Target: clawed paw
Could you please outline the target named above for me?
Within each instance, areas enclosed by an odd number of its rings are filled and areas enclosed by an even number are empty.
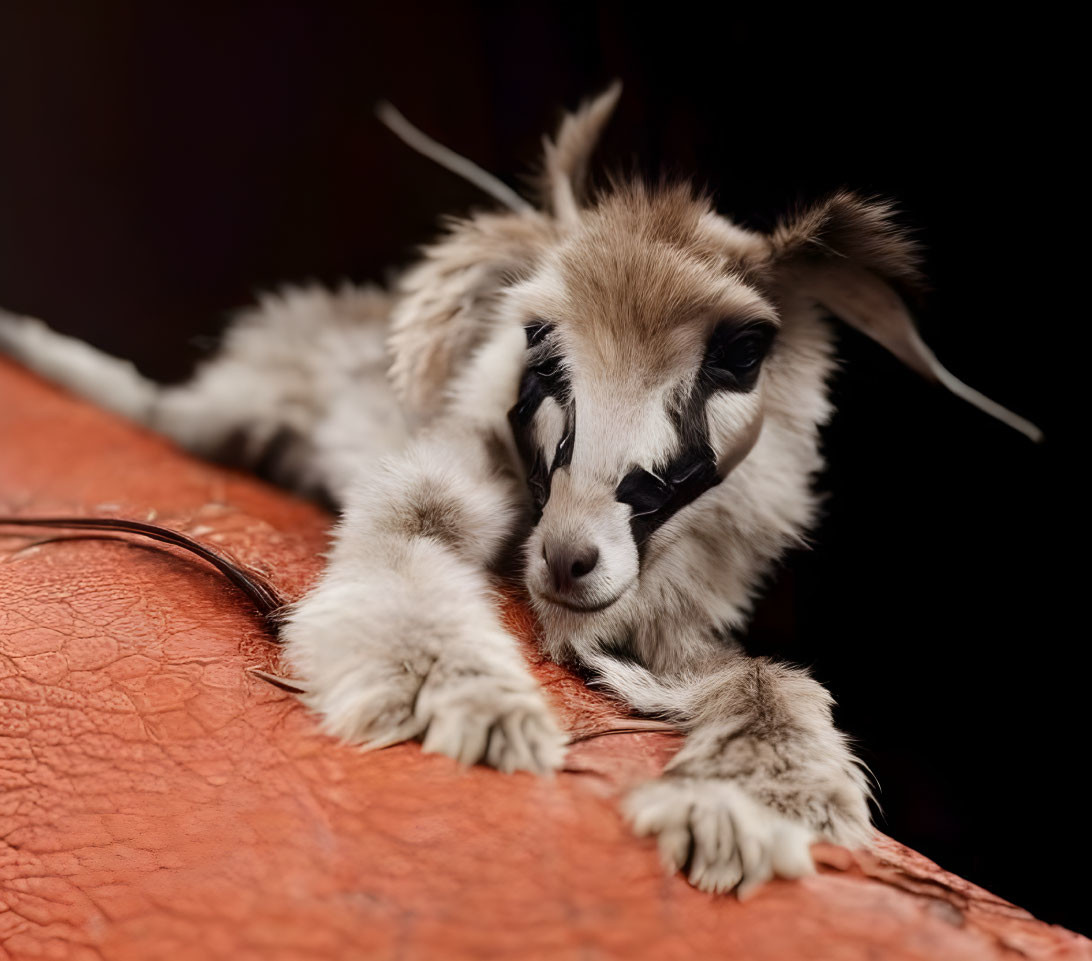
[[[742,900],[772,877],[795,878],[815,872],[809,848],[814,835],[805,825],[792,821],[757,801],[729,780],[667,776],[638,787],[626,799],[624,809],[637,835],[656,835],[662,860],[672,871],[686,869],[690,882],[704,891],[725,892],[736,890]]]
[[[481,762],[504,772],[523,770],[539,774],[550,773],[562,765],[565,752],[566,738],[553,719],[540,692],[535,688],[511,687],[501,678],[476,676],[460,684],[444,686],[434,691],[424,688],[418,701],[417,713],[427,719],[427,728],[423,740],[423,750],[447,755],[465,764]]]
[[[522,770],[544,775],[562,766],[568,740],[555,721],[543,696],[528,674],[461,672],[453,676],[440,665],[421,676],[410,669],[383,663],[371,665],[367,671],[350,671],[326,686],[313,676],[303,700],[322,716],[322,726],[326,732],[369,749],[378,749],[416,738],[422,741],[424,751],[446,755],[464,764],[483,763],[505,772]]]
[[[493,614],[488,610],[480,626],[466,626],[449,612],[420,604],[389,571],[378,571],[351,581],[333,580],[321,584],[291,612],[282,629],[288,663],[307,684],[302,700],[320,715],[325,732],[367,749],[375,749],[414,739],[422,741],[424,751],[444,754],[464,764],[483,763],[506,772],[520,770],[543,774],[556,770],[563,762],[567,740],[552,715],[546,699],[519,656],[512,638],[492,624]],[[351,611],[366,609],[373,627],[365,631]]]

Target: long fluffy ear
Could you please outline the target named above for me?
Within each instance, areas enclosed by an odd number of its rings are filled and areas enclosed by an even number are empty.
[[[546,197],[557,220],[568,227],[578,220],[580,205],[584,202],[589,161],[603,128],[613,112],[621,93],[621,82],[616,80],[600,95],[582,104],[575,112],[565,115],[554,141],[544,138],[544,173]]]
[[[481,343],[492,321],[504,282],[523,274],[555,239],[556,229],[552,221],[541,214],[490,213],[451,223],[451,229],[440,240],[425,249],[423,258],[400,278],[397,298],[392,309],[388,345],[392,356],[389,374],[393,387],[409,413],[415,419],[425,423],[440,411],[450,380],[472,350]]]
[[[920,375],[942,385],[980,409],[1038,442],[1043,438],[1039,428],[966,385],[947,370],[920,337],[905,304],[894,288],[920,284],[918,246],[894,223],[891,203],[866,200],[849,192],[840,192],[800,215],[780,223],[771,236],[771,260],[776,286],[787,292],[816,301],[837,317],[874,339]]]

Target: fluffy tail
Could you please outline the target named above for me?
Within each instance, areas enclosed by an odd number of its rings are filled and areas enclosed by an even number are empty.
[[[140,374],[132,363],[106,354],[77,339],[57,333],[37,319],[0,312],[0,351],[12,357],[30,369],[103,407],[141,423],[149,422],[160,388],[157,384]]]
[[[219,350],[200,365],[193,378],[181,385],[162,386],[142,376],[130,362],[110,356],[73,338],[56,333],[37,320],[0,313],[0,349],[47,378],[101,406],[160,432],[198,455],[249,467],[281,484],[339,501],[363,466],[401,447],[407,436],[405,421],[386,376],[388,361],[384,342],[390,297],[378,289],[346,287],[339,290],[291,289],[262,297],[257,307],[236,317],[224,335]]]

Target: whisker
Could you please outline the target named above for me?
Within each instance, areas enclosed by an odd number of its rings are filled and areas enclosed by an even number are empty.
[[[51,528],[129,533],[181,548],[194,554],[213,566],[249,598],[273,634],[273,640],[279,643],[278,630],[286,602],[279,593],[264,577],[253,570],[231,560],[185,535],[170,529],[137,521],[114,518],[58,517],[0,517],[0,527]],[[52,538],[38,543],[47,543],[68,538]]]

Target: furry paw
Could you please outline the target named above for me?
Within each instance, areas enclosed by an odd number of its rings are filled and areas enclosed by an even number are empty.
[[[326,689],[312,685],[304,700],[323,716],[323,726],[328,732],[375,749],[418,737],[425,752],[444,754],[466,765],[482,762],[504,772],[523,770],[543,775],[558,769],[564,760],[566,737],[554,720],[543,697],[529,677],[464,672],[448,677],[448,666],[439,661],[422,679],[407,665],[403,676],[373,677],[372,683],[342,683]]]
[[[415,713],[428,725],[423,740],[423,750],[447,755],[465,764],[481,762],[504,772],[524,770],[540,774],[550,773],[560,767],[564,759],[566,739],[551,715],[539,690],[511,678],[481,674],[439,684],[425,683],[418,699]]]
[[[666,776],[638,787],[627,798],[623,807],[637,835],[656,835],[663,862],[673,871],[688,868],[689,881],[702,890],[720,893],[735,889],[742,900],[772,877],[795,878],[815,872],[809,849],[814,834],[807,826],[789,819],[755,800],[728,779]]]
[[[445,754],[466,765],[481,762],[506,772],[520,770],[545,774],[558,768],[564,759],[566,739],[551,714],[545,698],[522,661],[511,638],[490,624],[452,626],[455,618],[442,611],[432,620],[407,616],[408,605],[391,590],[394,612],[384,611],[382,591],[362,603],[358,595],[335,588],[331,591],[319,590],[293,611],[282,628],[287,658],[307,687],[302,700],[321,716],[325,732],[371,750],[418,738],[426,751]],[[352,611],[365,609],[382,629],[365,630]],[[405,639],[399,645],[388,642],[386,637]]]

